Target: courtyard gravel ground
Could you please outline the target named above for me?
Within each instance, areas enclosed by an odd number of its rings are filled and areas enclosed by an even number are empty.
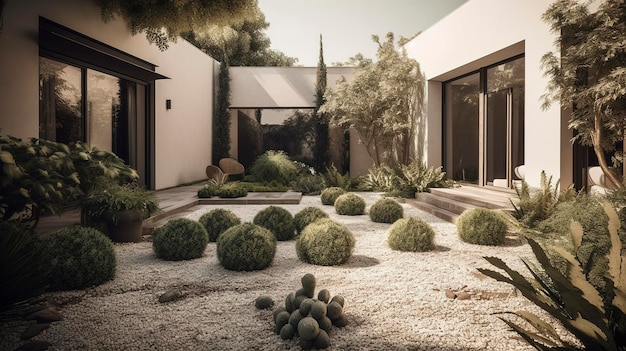
[[[490,268],[482,256],[498,256],[515,269],[524,270],[520,257],[532,257],[531,249],[514,236],[508,237],[504,246],[490,247],[467,244],[459,240],[455,226],[404,203],[404,217],[421,217],[435,229],[436,250],[423,253],[407,253],[390,250],[386,242],[389,224],[372,223],[368,216],[338,216],[332,206],[322,206],[318,196],[304,196],[299,205],[279,205],[294,214],[308,206],[319,206],[333,219],[347,226],[357,239],[353,256],[345,265],[332,267],[311,265],[298,260],[295,250],[295,241],[278,242],[276,255],[271,266],[265,270],[252,272],[229,271],[221,267],[216,255],[216,243],[209,243],[202,258],[186,261],[168,262],[156,259],[150,242],[115,245],[118,261],[115,279],[92,289],[47,294],[48,299],[64,317],[34,339],[52,343],[50,350],[301,350],[294,340],[283,341],[273,331],[272,311],[255,309],[254,300],[261,295],[268,295],[281,305],[286,295],[300,287],[300,277],[309,272],[317,277],[317,290],[327,288],[332,294],[345,296],[348,325],[342,329],[334,328],[330,334],[332,350],[535,350],[520,340],[498,317],[499,312],[525,310],[547,317],[544,313],[515,292],[511,286],[480,275],[476,268]],[[230,209],[244,221],[251,221],[256,213],[268,205],[204,205],[183,216],[194,220],[215,207]],[[24,329],[24,322],[2,324],[1,350],[12,350],[20,344],[19,333]],[[158,297],[170,289],[179,289],[183,297],[171,302],[159,304]],[[381,195],[376,193],[359,193],[370,207]],[[445,291],[468,292],[469,299],[451,299]]]

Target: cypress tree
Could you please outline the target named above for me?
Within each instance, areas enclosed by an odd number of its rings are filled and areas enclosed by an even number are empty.
[[[214,121],[213,138],[213,164],[218,164],[219,160],[230,156],[230,113],[229,109],[230,91],[230,85],[229,66],[225,59],[220,65],[218,77],[218,83],[216,109]]]
[[[319,59],[317,67],[316,92],[316,106],[314,110],[314,117],[316,129],[316,135],[313,153],[314,155],[314,166],[317,171],[323,171],[325,167],[329,166],[329,120],[326,113],[320,113],[319,109],[325,103],[324,94],[327,84],[327,71],[323,56],[323,50],[322,37],[320,34],[320,48]]]

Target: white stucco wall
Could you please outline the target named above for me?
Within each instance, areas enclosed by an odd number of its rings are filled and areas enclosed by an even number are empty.
[[[540,97],[544,93],[547,81],[540,67],[540,59],[546,53],[553,50],[554,37],[549,31],[549,26],[540,19],[552,0],[470,0],[407,44],[408,54],[419,62],[428,82],[425,109],[427,116],[427,138],[424,158],[431,165],[438,166],[442,164],[441,132],[442,112],[441,82],[448,80],[522,53],[525,53],[525,162],[527,166],[527,181],[533,186],[538,185],[540,172],[544,170],[555,179],[561,178],[562,183],[571,184],[571,149],[568,136],[572,134],[564,129],[560,107],[556,105],[545,111],[541,109]]]
[[[8,1],[4,10],[4,26],[0,36],[0,105],[2,109],[0,116],[0,133],[21,137],[38,137],[39,109],[39,66],[38,25],[39,15],[92,38],[105,43],[158,66],[156,72],[171,78],[156,82],[155,185],[157,189],[205,178],[204,169],[211,159],[211,148],[213,96],[213,59],[183,40],[171,44],[167,51],[161,53],[156,46],[148,44],[143,33],[132,37],[126,23],[120,19],[105,23],[101,20],[99,7],[93,1],[77,0],[32,0],[28,1]],[[172,99],[172,110],[165,110],[165,99]]]

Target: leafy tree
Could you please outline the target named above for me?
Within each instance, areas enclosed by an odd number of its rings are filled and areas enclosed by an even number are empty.
[[[315,121],[315,128],[316,134],[314,148],[314,161],[316,170],[320,172],[326,167],[328,167],[329,159],[329,121],[327,113],[321,112],[320,109],[325,102],[324,95],[327,85],[327,71],[323,56],[323,48],[322,37],[320,34],[320,44],[319,59],[317,67],[317,72],[315,89],[316,93],[316,106],[313,112],[313,114]]]
[[[576,131],[575,140],[586,146],[592,146],[604,173],[611,182],[618,186],[622,184],[619,176],[609,166],[605,153],[616,152],[612,162],[617,165],[621,162],[622,154],[617,152],[615,148],[616,143],[623,142],[623,135],[626,124],[626,42],[623,37],[626,32],[626,3],[622,0],[604,0],[595,13],[590,10],[588,2],[580,2],[576,0],[559,0],[551,4],[541,18],[550,24],[552,32],[558,35],[555,44],[558,52],[549,52],[542,57],[542,67],[550,80],[544,98],[543,106],[547,109],[554,101],[559,101],[564,108],[573,108],[568,127]]]
[[[408,164],[415,152],[412,142],[414,137],[417,117],[421,112],[424,93],[424,78],[416,61],[408,57],[405,49],[399,50],[395,47],[393,33],[387,33],[387,41],[381,42],[378,36],[372,36],[373,41],[378,44],[377,62],[364,58],[360,53],[350,60],[356,67],[352,81],[348,82],[344,79],[334,88],[328,88],[325,94],[326,102],[319,112],[329,113],[333,123],[354,128],[365,145],[370,156],[376,166],[386,162]],[[402,37],[399,42],[404,43]]]
[[[230,157],[230,112],[229,108],[230,94],[230,79],[227,62],[222,62],[218,74],[218,88],[213,133],[213,164],[218,164],[220,159]]]
[[[212,25],[207,27],[196,29],[192,32],[183,33],[183,37],[218,61],[228,61],[230,66],[292,66],[297,62],[296,58],[289,57],[279,51],[270,49],[271,42],[264,32],[269,27],[269,23],[265,21],[265,17],[263,13],[257,10],[254,16],[246,19],[242,22],[225,25]]]
[[[133,34],[145,32],[147,39],[158,46],[162,50],[168,49],[168,41],[175,41],[181,33],[200,28],[205,28],[211,25],[228,25],[234,23],[240,23],[254,16],[258,8],[257,0],[125,0],[96,0],[101,9],[101,13],[103,20],[107,21],[119,15],[129,22]]]

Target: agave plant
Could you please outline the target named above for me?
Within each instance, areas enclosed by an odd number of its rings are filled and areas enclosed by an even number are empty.
[[[499,272],[487,269],[479,269],[480,272],[492,278],[515,286],[525,297],[560,321],[562,325],[578,339],[586,350],[626,350],[626,262],[620,254],[622,247],[618,232],[620,225],[616,211],[609,205],[605,203],[604,208],[609,218],[608,228],[610,233],[611,247],[606,257],[608,261],[608,270],[606,274],[606,291],[603,295],[587,279],[585,269],[579,259],[571,253],[561,248],[554,249],[566,262],[567,268],[565,273],[554,267],[541,246],[531,239],[528,241],[542,270],[535,269],[530,262],[522,260],[534,278],[530,280],[511,268],[498,257],[484,257],[492,265],[506,272],[507,276]],[[524,327],[505,318],[499,317],[527,342],[538,350],[578,350],[577,346],[563,340],[552,326],[535,315],[525,311],[509,312],[525,320],[531,328]],[[575,253],[581,245],[583,236],[582,225],[573,221],[571,230]]]

